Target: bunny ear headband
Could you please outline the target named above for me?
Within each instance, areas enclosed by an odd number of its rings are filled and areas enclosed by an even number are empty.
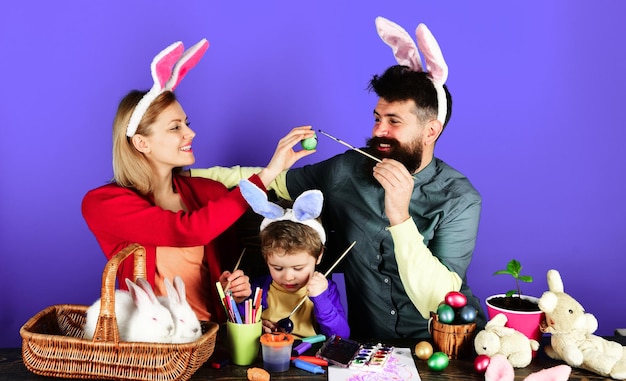
[[[173,91],[178,85],[190,69],[194,67],[202,57],[207,49],[209,44],[205,38],[197,43],[186,51],[184,51],[183,43],[179,41],[172,44],[155,56],[151,64],[151,73],[153,80],[153,85],[136,106],[130,118],[127,128],[126,135],[131,138],[135,133],[143,116],[152,102],[162,93],[166,91]]]
[[[416,30],[417,46],[408,33],[401,27],[395,23],[382,17],[377,17],[375,21],[378,33],[382,40],[391,47],[398,64],[406,66],[417,72],[427,71],[431,78],[437,93],[438,107],[438,114],[437,119],[444,125],[447,112],[447,100],[445,92],[443,88],[448,76],[448,68],[443,57],[440,47],[429,29],[423,24],[419,24]],[[423,53],[426,70],[423,70],[419,52]]]
[[[251,182],[247,180],[241,180],[239,184],[240,190],[243,196],[255,212],[261,216],[265,217],[260,226],[261,231],[272,222],[284,220],[288,220],[303,224],[312,228],[319,234],[322,244],[327,240],[323,226],[315,219],[319,216],[322,210],[323,198],[321,191],[317,190],[310,190],[306,191],[296,198],[293,205],[293,209],[284,209],[278,205],[268,201],[266,193]]]

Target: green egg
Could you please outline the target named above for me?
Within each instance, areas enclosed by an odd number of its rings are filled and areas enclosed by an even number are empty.
[[[442,352],[436,352],[431,355],[431,357],[427,360],[427,364],[430,369],[436,371],[443,371],[449,364],[449,356]]]
[[[301,140],[301,146],[306,150],[313,150],[316,148],[317,144],[317,135],[314,135],[313,137]]]
[[[438,320],[443,323],[448,324],[452,323],[454,321],[455,317],[455,313],[454,309],[450,306],[446,304],[440,304],[437,309]]]

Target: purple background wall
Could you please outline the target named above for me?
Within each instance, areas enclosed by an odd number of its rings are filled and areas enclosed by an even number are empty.
[[[325,0],[307,2],[281,1],[40,1],[5,1],[0,12],[1,133],[0,166],[0,347],[20,345],[19,327],[38,311],[52,304],[68,303],[89,304],[99,296],[104,257],[80,214],[80,202],[86,191],[111,179],[111,123],[119,99],[130,89],[150,87],[149,62],[157,51],[178,39],[189,46],[205,36],[212,44],[204,58],[177,90],[198,135],[193,144],[198,166],[225,165],[265,165],[278,141],[292,126],[311,124],[358,146],[370,134],[375,97],[365,90],[369,78],[394,63],[390,49],[377,37],[373,19],[380,14],[412,30],[421,22],[426,23],[438,39],[450,68],[449,85],[454,97],[453,119],[437,147],[437,155],[466,174],[485,198],[475,258],[469,272],[469,281],[480,298],[512,288],[511,280],[491,275],[513,257],[519,259],[536,282],[524,286],[525,293],[539,296],[547,289],[545,274],[550,267],[561,271],[566,287],[600,322],[599,334],[612,334],[615,328],[626,327],[626,298],[621,290],[626,269],[624,219],[626,212],[623,183],[625,130],[623,124],[626,53],[624,46],[626,3],[620,0],[588,1],[377,1],[342,2]],[[318,161],[345,150],[339,145],[321,136],[318,152],[303,163]]]

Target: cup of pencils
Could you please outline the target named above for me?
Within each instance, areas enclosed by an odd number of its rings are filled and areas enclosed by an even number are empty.
[[[262,333],[261,304],[262,290],[257,287],[254,294],[253,298],[246,300],[238,305],[234,300],[229,290],[224,291],[218,281],[216,286],[228,319],[227,322],[227,342],[232,363],[236,365],[247,366],[255,362],[258,356],[260,344],[260,338]]]

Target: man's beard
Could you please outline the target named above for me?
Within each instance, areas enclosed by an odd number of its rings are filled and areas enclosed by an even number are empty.
[[[395,160],[404,165],[411,174],[417,171],[421,164],[421,160],[423,151],[421,143],[421,139],[418,139],[411,144],[403,145],[395,139],[379,137],[374,137],[367,140],[365,151],[380,159],[387,158]],[[365,172],[377,185],[378,183],[373,176],[373,167],[378,163],[372,160],[367,160],[365,164]],[[380,144],[388,144],[391,148],[386,152],[381,152],[375,148]]]

